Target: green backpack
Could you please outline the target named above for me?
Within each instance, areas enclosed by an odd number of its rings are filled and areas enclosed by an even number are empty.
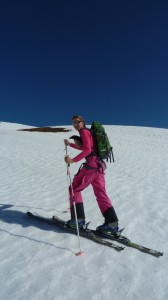
[[[112,157],[114,163],[114,158],[113,154],[112,147],[110,144],[109,140],[104,128],[99,122],[93,121],[93,122],[90,129],[91,132],[95,143],[96,148],[96,152],[97,156],[101,158],[102,159],[106,159],[108,162],[108,158],[109,159],[111,163],[111,159]]]

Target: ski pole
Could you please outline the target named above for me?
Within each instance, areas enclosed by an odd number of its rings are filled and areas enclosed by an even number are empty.
[[[68,163],[67,172],[67,186],[68,198],[69,200],[69,192],[68,187],[69,189],[68,176],[68,167],[70,166]],[[67,144],[65,148],[66,153],[66,157],[68,155],[67,148]],[[70,209],[68,206],[67,211],[70,211]],[[68,201],[68,203],[69,203],[69,202]]]
[[[76,225],[77,229],[77,234],[78,240],[79,252],[75,254],[78,256],[82,255],[84,253],[81,249],[80,241],[79,228],[77,218],[77,214],[75,201],[74,192],[72,184],[72,181],[70,171],[70,164],[67,164],[67,173],[69,176],[70,185],[71,189],[73,204],[75,216]]]

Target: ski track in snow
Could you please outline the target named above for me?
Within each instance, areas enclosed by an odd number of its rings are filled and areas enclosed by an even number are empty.
[[[122,126],[105,126],[113,146],[115,164],[107,163],[106,178],[106,188],[120,220],[120,227],[125,227],[124,234],[135,242],[164,252],[164,257],[156,258],[127,247],[119,253],[112,249],[97,244],[84,238],[80,239],[84,254],[81,258],[74,255],[78,250],[77,238],[58,229],[31,219],[25,215],[28,210],[50,217],[55,214],[64,219],[69,220],[69,212],[65,212],[69,206],[68,199],[68,186],[66,168],[64,161],[65,150],[63,139],[69,137],[75,132],[71,126],[65,126],[73,131],[61,133],[20,132],[16,130],[30,127],[24,125],[0,122],[0,228],[1,240],[0,255],[1,259],[0,266],[0,300],[51,300],[55,299],[80,300],[90,299],[95,300],[124,300],[167,300],[168,294],[168,258],[167,254],[168,244],[168,228],[167,224],[168,206],[167,196],[168,192],[168,129]],[[102,223],[103,219],[99,210],[91,186],[83,194],[87,219],[93,228]],[[81,163],[71,165],[70,171],[73,178]],[[68,149],[70,155],[74,156],[77,152],[73,149]]]

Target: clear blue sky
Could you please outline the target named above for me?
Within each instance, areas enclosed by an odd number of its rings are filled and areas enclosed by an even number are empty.
[[[71,116],[75,114],[81,114],[89,125],[94,119],[104,124],[146,126],[168,128],[168,1],[142,0],[119,0],[58,0],[7,0],[1,1],[0,9],[0,121],[21,123],[34,126],[65,125],[71,124]]]

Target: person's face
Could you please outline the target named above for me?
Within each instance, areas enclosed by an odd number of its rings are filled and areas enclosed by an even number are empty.
[[[79,120],[78,118],[74,119],[73,118],[73,122],[72,120],[74,128],[78,131],[83,128],[85,127],[84,124],[84,122]]]

